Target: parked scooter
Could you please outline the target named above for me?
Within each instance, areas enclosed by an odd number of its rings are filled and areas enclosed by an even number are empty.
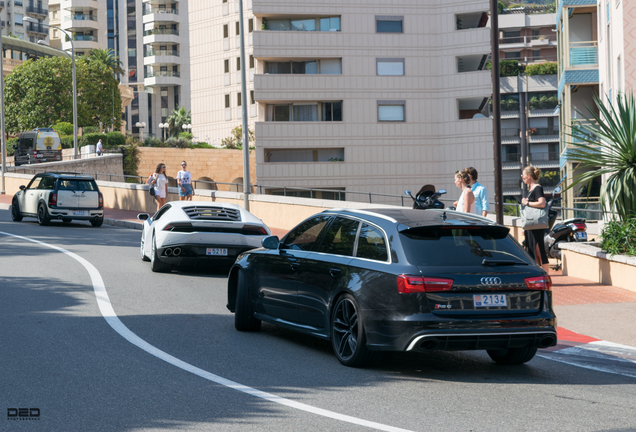
[[[413,199],[413,209],[444,209],[445,205],[437,199],[447,191],[443,189],[436,192],[434,185],[424,185],[418,192],[414,197],[409,189],[404,192]]]
[[[544,238],[544,243],[546,250],[546,254],[551,257],[561,261],[561,251],[559,247],[559,243],[564,242],[576,242],[587,241],[587,227],[585,218],[572,218],[555,224],[559,211],[552,208],[554,204],[560,202],[562,198],[558,198],[552,198],[547,204],[549,223],[549,230]],[[554,193],[558,193],[562,190],[557,186]],[[557,262],[556,270],[561,269],[561,264]]]

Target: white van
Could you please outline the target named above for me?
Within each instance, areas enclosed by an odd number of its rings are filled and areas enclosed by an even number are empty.
[[[14,157],[15,165],[31,164],[45,162],[62,161],[62,149],[60,137],[56,131],[51,128],[36,128],[32,131],[24,132],[20,134]]]

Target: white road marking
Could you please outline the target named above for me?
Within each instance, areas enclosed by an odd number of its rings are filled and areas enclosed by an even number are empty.
[[[129,342],[156,357],[184,370],[192,373],[205,379],[235,390],[260,398],[295,409],[357,425],[384,431],[397,432],[409,432],[408,430],[369,421],[323,409],[295,401],[256,389],[224,378],[201,369],[183,361],[155,347],[139,337],[124,325],[117,316],[111,304],[102,278],[98,270],[88,261],[76,254],[60,247],[29,238],[0,231],[0,234],[16,238],[45,246],[63,253],[79,262],[88,272],[92,282],[98,306],[103,317],[112,328]]]

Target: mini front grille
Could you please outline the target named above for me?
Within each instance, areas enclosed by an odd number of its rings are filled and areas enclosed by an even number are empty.
[[[184,207],[183,210],[190,219],[195,220],[209,220],[232,221],[241,221],[241,215],[239,210],[229,208],[210,206],[194,206],[190,207]]]

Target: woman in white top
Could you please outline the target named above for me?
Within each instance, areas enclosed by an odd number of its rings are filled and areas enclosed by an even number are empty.
[[[160,163],[157,167],[155,172],[149,177],[148,182],[155,190],[155,194],[154,196],[157,206],[157,211],[165,204],[168,192],[168,180],[166,174],[166,164]]]
[[[179,200],[187,200],[191,201],[193,195],[192,182],[192,178],[191,174],[187,169],[187,162],[183,160],[181,164],[182,168],[181,171],[179,171],[176,178],[179,190]]]
[[[460,171],[456,172],[455,177],[455,185],[462,190],[462,194],[457,202],[457,211],[469,213],[477,214],[475,199],[474,195],[470,187],[470,176],[469,171],[465,169]]]

